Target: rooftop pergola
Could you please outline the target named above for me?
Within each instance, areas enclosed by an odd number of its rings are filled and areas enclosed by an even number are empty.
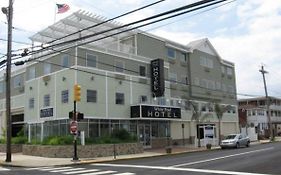
[[[30,37],[31,41],[34,43],[42,43],[42,44],[56,40],[53,44],[59,43],[67,41],[89,35],[99,32],[117,27],[122,26],[122,24],[112,21],[105,23],[93,28],[82,31],[80,31],[88,27],[93,26],[108,20],[104,17],[98,16],[91,13],[79,10],[80,11],[75,12],[69,16],[61,20],[41,31]],[[121,37],[122,38],[134,35],[134,31],[128,31],[130,32],[125,32],[117,35],[111,36],[101,40],[91,43],[91,45],[102,46],[106,47],[106,46],[118,41]],[[86,42],[92,41],[118,32],[126,30],[128,28],[124,28],[115,30],[96,36],[81,41],[81,43]],[[78,33],[65,38],[61,39],[60,38],[73,33],[77,31]]]

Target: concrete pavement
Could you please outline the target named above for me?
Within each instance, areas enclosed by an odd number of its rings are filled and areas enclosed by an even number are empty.
[[[167,155],[165,148],[160,148],[162,149],[148,149],[143,152],[144,153],[138,154],[122,155],[118,155],[114,158],[113,156],[108,157],[86,158],[80,158],[79,161],[74,161],[73,162],[71,158],[52,158],[33,156],[24,155],[20,153],[16,153],[12,154],[12,162],[5,162],[6,157],[6,153],[0,153],[0,165],[3,166],[8,166],[29,167],[55,166],[70,165],[76,164],[93,163],[97,163],[118,160],[131,159],[149,157],[158,156],[162,156]],[[174,146],[172,149],[172,153],[170,154],[177,154],[182,153],[199,151],[203,151],[208,150],[204,147],[199,148],[195,148],[194,146],[188,145],[190,146]],[[250,144],[258,144],[269,143],[269,140],[263,140],[261,141],[253,142]],[[218,147],[212,147],[212,150],[217,149],[221,149]],[[280,137],[277,141],[281,141]]]

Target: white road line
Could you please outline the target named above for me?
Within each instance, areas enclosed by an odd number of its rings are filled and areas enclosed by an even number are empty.
[[[100,171],[99,169],[91,169],[87,170],[84,170],[72,172],[66,172],[62,174],[74,174],[83,173],[87,173],[91,172]]]
[[[232,157],[243,155],[246,155],[247,154],[259,152],[266,151],[274,149],[274,147],[270,147],[268,148],[262,149],[246,152],[240,153],[226,156],[220,157],[209,159],[199,161],[187,163],[170,166],[172,167],[176,167],[185,166],[197,164],[202,163],[213,161],[227,158]]]
[[[1,167],[0,166],[0,171],[10,171],[10,169],[5,168]]]
[[[83,174],[79,174],[82,175],[98,175],[105,174],[114,173],[117,171],[100,171],[102,172],[89,173]]]
[[[45,168],[39,169],[37,170],[44,171],[49,171],[56,170],[69,169],[74,168],[72,167],[60,167],[56,168],[55,167],[51,168]]]
[[[37,170],[47,168],[52,168],[50,167],[35,167],[33,168],[25,168],[25,170]]]
[[[69,169],[65,169],[50,171],[51,172],[63,172],[74,171],[81,170],[85,170],[85,168],[71,168]]]
[[[269,174],[264,174],[254,173],[240,172],[228,171],[216,170],[200,169],[186,168],[168,167],[153,166],[135,165],[131,165],[113,164],[93,164],[91,165],[100,166],[118,167],[134,168],[151,169],[165,170],[182,171],[196,172],[205,173],[219,174],[230,175],[271,175]]]

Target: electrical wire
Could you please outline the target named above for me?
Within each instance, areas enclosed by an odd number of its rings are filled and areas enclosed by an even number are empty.
[[[51,45],[43,48],[39,50],[33,51],[29,54],[35,53],[35,54],[42,51],[43,50],[47,50],[50,48],[58,47],[59,46],[73,43],[90,38],[96,36],[109,32],[116,30],[118,30],[124,28],[154,19],[174,13],[185,10],[187,10],[187,11],[182,12],[175,15],[172,15],[168,17],[141,25],[140,25],[136,27],[130,28],[120,32],[114,33],[116,34],[109,35],[98,40],[104,39],[121,33],[122,33],[136,29],[144,26],[149,25],[168,19],[191,12],[197,10],[226,1],[228,0],[221,0],[216,2],[210,3],[211,2],[216,0],[203,0],[201,1],[184,6],[171,10],[146,18],[136,21],[123,25],[113,28],[101,31],[81,37],[63,42]],[[195,8],[193,7],[197,7],[196,9],[188,10],[186,9]],[[196,6],[202,6],[200,7]],[[203,5],[206,4],[208,5]]]
[[[59,40],[61,40],[68,37],[79,33],[83,31],[91,29],[95,27],[97,27],[101,25],[112,21],[125,16],[133,13],[144,9],[150,7],[159,3],[162,2],[167,1],[165,0],[161,0],[157,1],[147,5],[141,7],[130,11],[125,13],[109,19],[99,23],[85,28],[80,30],[64,36],[53,40],[43,44],[44,45],[47,44],[51,44]],[[32,49],[40,47],[41,49],[42,45],[41,43],[41,45],[35,46],[29,48],[27,49]],[[20,50],[16,50],[19,51],[24,49],[18,49]]]
[[[83,43],[81,43],[65,48],[59,51],[63,51],[71,48],[80,46],[94,42],[104,39],[126,32],[133,30],[149,25],[165,20],[178,16],[188,13],[208,7],[222,2],[226,1],[228,0],[221,0],[219,1],[205,5],[189,10],[166,17],[150,22],[133,27],[130,28],[122,31],[105,36],[97,39],[88,41]],[[120,26],[115,28],[102,31],[95,34],[91,34],[91,36],[98,35],[117,29],[124,28],[122,27],[127,26],[130,24],[125,24],[127,25]],[[29,61],[33,61],[31,60],[42,58],[42,57],[54,54],[56,53],[48,53],[47,54],[28,60]],[[189,4],[191,5],[183,6],[186,8],[187,6],[190,7],[195,5],[193,4]],[[159,14],[157,15],[152,16],[154,17],[144,18],[146,19],[154,18],[155,16],[159,16]],[[37,53],[42,51],[42,48],[41,50],[33,52],[33,54]],[[63,44],[72,43],[69,41],[65,41],[67,42],[63,42]],[[48,46],[50,47],[45,47],[44,50],[47,49],[52,48],[54,47]],[[77,39],[73,39],[76,41],[82,40],[79,38]],[[85,37],[89,37],[89,35],[82,37],[83,40]],[[56,46],[58,45],[62,45],[62,43],[58,43],[60,44],[56,44]],[[143,22],[144,19],[142,20],[138,20],[142,22]],[[168,12],[170,13],[172,13],[170,12],[175,10],[172,10]],[[176,9],[182,9],[183,7],[179,8]],[[132,23],[136,23],[138,22],[134,22]],[[168,13],[167,12],[163,12],[166,13]],[[162,12],[161,14],[163,14]],[[19,58],[21,58],[20,56]]]

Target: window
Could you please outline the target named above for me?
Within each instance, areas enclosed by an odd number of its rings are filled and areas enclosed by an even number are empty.
[[[213,68],[213,60],[209,58],[202,56],[200,56],[200,65],[204,67],[211,68]]]
[[[146,76],[146,67],[144,66],[139,66],[139,72],[140,76]]]
[[[66,68],[70,66],[69,61],[69,55],[63,55],[61,58],[61,65]]]
[[[222,74],[225,74],[225,67],[223,66],[221,66],[221,70]]]
[[[22,80],[20,75],[16,76],[15,76],[13,80],[14,80],[13,83],[13,87],[16,88],[22,86],[21,84],[22,82],[21,83]]]
[[[175,73],[169,73],[169,80],[172,82],[176,83],[177,81],[177,74]]]
[[[115,61],[115,71],[118,72],[124,72],[124,63],[120,61]]]
[[[216,89],[219,90],[221,89],[221,83],[220,82],[216,82]]]
[[[35,77],[35,67],[30,67],[29,69],[28,76],[28,80],[34,79]]]
[[[139,102],[142,103],[148,102],[147,101],[147,96],[143,95],[142,94],[139,98]]]
[[[187,61],[187,54],[182,52],[180,55],[180,61],[186,63]]]
[[[4,82],[0,82],[0,93],[3,93],[4,91]]]
[[[208,80],[208,87],[206,88],[211,89],[215,89],[215,82],[211,80]]]
[[[226,69],[227,75],[232,76],[233,75],[233,71],[232,68],[228,67]]]
[[[174,58],[175,60],[175,50],[171,48],[167,48],[167,56],[170,58]]]
[[[86,54],[86,66],[89,67],[97,67],[97,56],[90,54]]]
[[[114,103],[119,104],[124,104],[125,100],[124,93],[116,93],[116,97],[114,98],[116,98],[116,102]]]
[[[182,76],[181,82],[184,84],[188,84],[188,77],[184,76]]]
[[[47,94],[45,95],[44,96],[44,107],[46,107],[50,106],[50,96],[51,95]]]
[[[158,100],[158,105],[166,105],[166,101],[165,97],[159,97]]]
[[[34,98],[30,98],[29,101],[29,109],[34,109],[34,105],[35,101]]]
[[[95,90],[87,90],[87,102],[91,102],[96,103],[97,101],[97,91]]]
[[[69,99],[69,91],[67,90],[63,90],[61,93],[61,102],[64,103],[68,103]]]
[[[44,63],[44,75],[51,73],[51,64],[49,63]]]
[[[196,86],[200,86],[200,79],[197,77],[195,77],[194,80],[194,85]]]

